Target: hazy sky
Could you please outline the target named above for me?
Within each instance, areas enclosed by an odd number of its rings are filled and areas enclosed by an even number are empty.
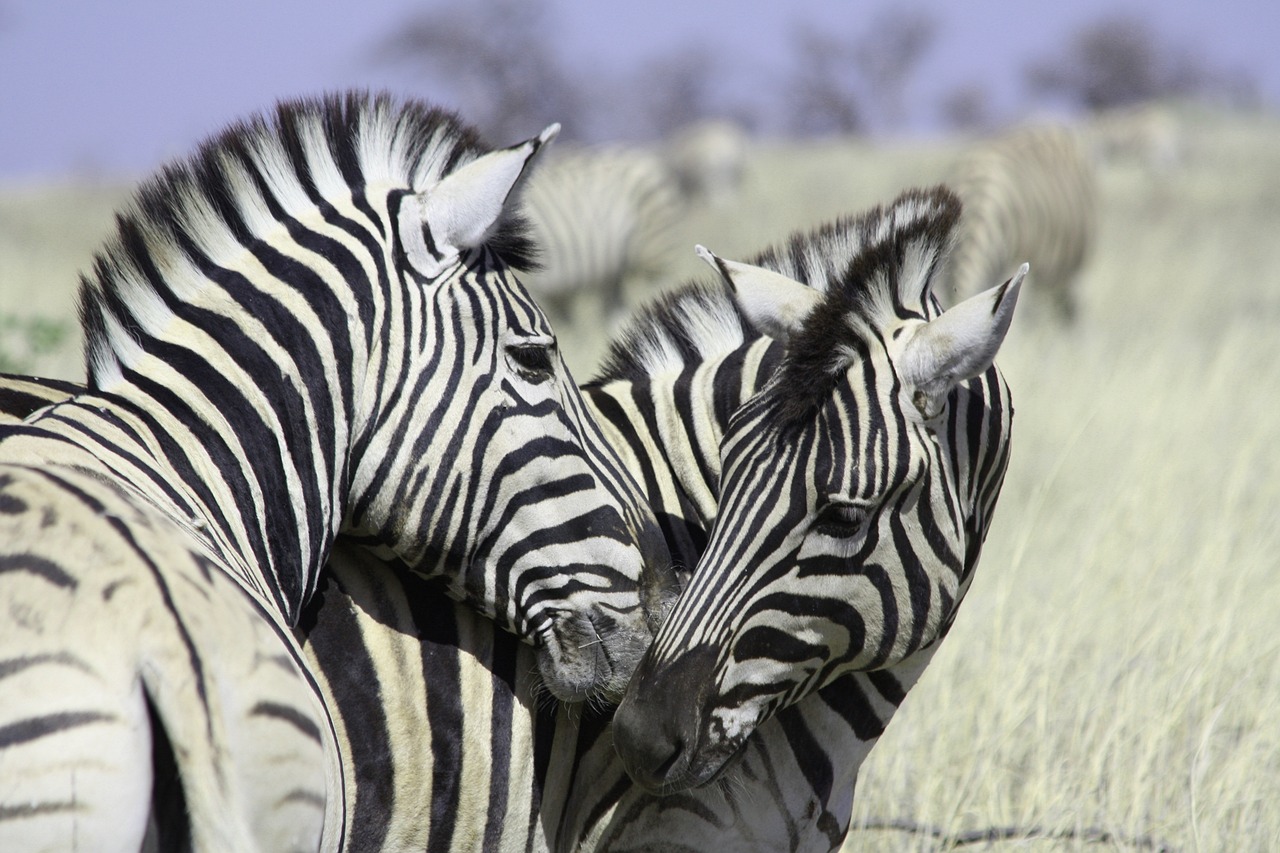
[[[401,68],[378,65],[370,56],[373,46],[415,11],[444,4],[403,0],[201,0],[0,0],[0,183],[12,184],[77,175],[132,175],[148,171],[234,119],[282,98],[353,86],[387,88],[439,101],[438,86]],[[920,0],[899,7],[922,10],[938,20],[937,38],[910,91],[913,117],[919,126],[945,92],[967,82],[989,87],[1004,110],[1019,109],[1019,74],[1028,61],[1056,53],[1076,27],[1118,10],[1149,18],[1164,41],[1200,51],[1209,64],[1253,75],[1266,102],[1280,105],[1279,0],[1074,0],[1073,4],[999,0]],[[785,70],[796,21],[801,19],[832,33],[857,34],[886,3],[843,0],[791,3],[738,0],[611,2],[604,0],[553,0],[566,63],[583,78],[619,73],[652,57],[691,45],[719,58],[742,98]]]

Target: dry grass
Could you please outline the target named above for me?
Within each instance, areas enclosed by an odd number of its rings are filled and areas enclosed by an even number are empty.
[[[88,268],[95,250],[112,227],[112,212],[129,197],[125,186],[65,187],[13,187],[0,190],[0,360],[7,367],[63,379],[83,379],[83,364],[80,353],[83,340],[75,320],[75,298],[79,272]],[[57,348],[43,348],[26,331],[58,327],[64,331]]]
[[[1280,320],[1280,164],[1276,126],[1247,128],[1232,123],[1222,130],[1199,126],[1186,171],[1157,180],[1130,170],[1106,172],[1101,242],[1083,283],[1085,309],[1080,327],[1063,332],[1032,323],[1021,326],[999,359],[1015,391],[1015,454],[979,574],[952,635],[863,768],[854,823],[906,819],[943,830],[942,838],[901,831],[854,831],[846,850],[937,850],[961,834],[999,826],[1042,830],[1060,839],[1003,841],[989,849],[1147,849],[1143,840],[1181,850],[1280,850],[1280,728],[1269,715],[1280,706]]]
[[[1013,461],[981,568],[954,631],[863,769],[848,850],[936,850],[988,829],[1038,830],[1058,837],[982,842],[989,849],[1145,849],[1144,840],[1180,850],[1280,850],[1280,726],[1268,716],[1280,707],[1280,184],[1280,123],[1187,113],[1188,153],[1184,167],[1163,176],[1124,166],[1105,172],[1100,243],[1083,279],[1081,320],[1066,331],[1036,320],[1034,278],[1000,362],[1013,387],[1017,412]],[[901,187],[938,180],[954,147],[816,143],[761,148],[753,155],[743,196],[728,209],[696,213],[687,225],[688,243],[700,241],[729,256],[750,252],[799,227],[890,199]],[[0,311],[69,316],[75,274],[106,227],[118,191],[72,194],[0,196]],[[604,342],[565,328],[561,339],[582,374]],[[75,379],[80,366],[73,341],[42,372]],[[895,820],[938,833],[856,828]],[[690,252],[680,271],[700,272]]]

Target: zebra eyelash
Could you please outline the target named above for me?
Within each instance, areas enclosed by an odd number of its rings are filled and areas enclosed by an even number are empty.
[[[506,350],[508,355],[514,363],[518,372],[527,380],[536,384],[551,378],[554,368],[551,353],[556,347],[554,342],[550,344],[535,343],[517,344],[507,345]]]
[[[814,517],[810,529],[820,535],[835,539],[845,540],[854,538],[863,532],[870,517],[870,507],[860,502],[841,501],[829,501]]]

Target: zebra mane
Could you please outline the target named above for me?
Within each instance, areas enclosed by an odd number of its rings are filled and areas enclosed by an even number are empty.
[[[931,282],[949,249],[950,237],[960,213],[960,200],[946,187],[907,190],[892,203],[855,216],[847,216],[807,232],[797,232],[780,245],[765,250],[746,262],[778,272],[822,292],[825,296],[791,340],[782,370],[788,373],[781,394],[806,407],[818,387],[827,387],[842,348],[866,349],[860,341],[893,318],[932,316]],[[723,355],[763,335],[741,312],[724,284],[718,281],[713,284],[690,282],[647,305],[630,320],[610,349],[595,383],[617,380],[634,381],[681,370],[718,355]]]
[[[160,327],[171,314],[167,306],[194,280],[206,280],[207,264],[258,240],[268,240],[291,220],[317,215],[338,216],[334,202],[359,209],[373,221],[378,219],[358,192],[365,187],[422,191],[447,173],[489,151],[474,130],[449,111],[416,101],[356,91],[281,102],[271,111],[243,119],[202,143],[192,155],[169,165],[142,185],[131,201],[116,217],[116,232],[96,254],[91,274],[80,276],[79,315],[85,334],[85,356],[91,383],[99,368],[108,371],[131,354],[112,352],[123,341],[141,339],[140,329]],[[525,218],[510,213],[487,244],[508,265],[521,270],[536,268],[536,253]],[[109,323],[128,335],[110,334]]]

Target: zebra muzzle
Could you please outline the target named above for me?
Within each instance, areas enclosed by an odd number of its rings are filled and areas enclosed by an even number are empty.
[[[719,762],[705,773],[700,758],[704,730],[702,709],[716,661],[715,650],[709,647],[698,647],[662,667],[654,667],[652,656],[646,656],[638,668],[614,717],[613,730],[615,748],[628,774],[637,785],[654,794],[673,793],[708,781],[722,769]]]

